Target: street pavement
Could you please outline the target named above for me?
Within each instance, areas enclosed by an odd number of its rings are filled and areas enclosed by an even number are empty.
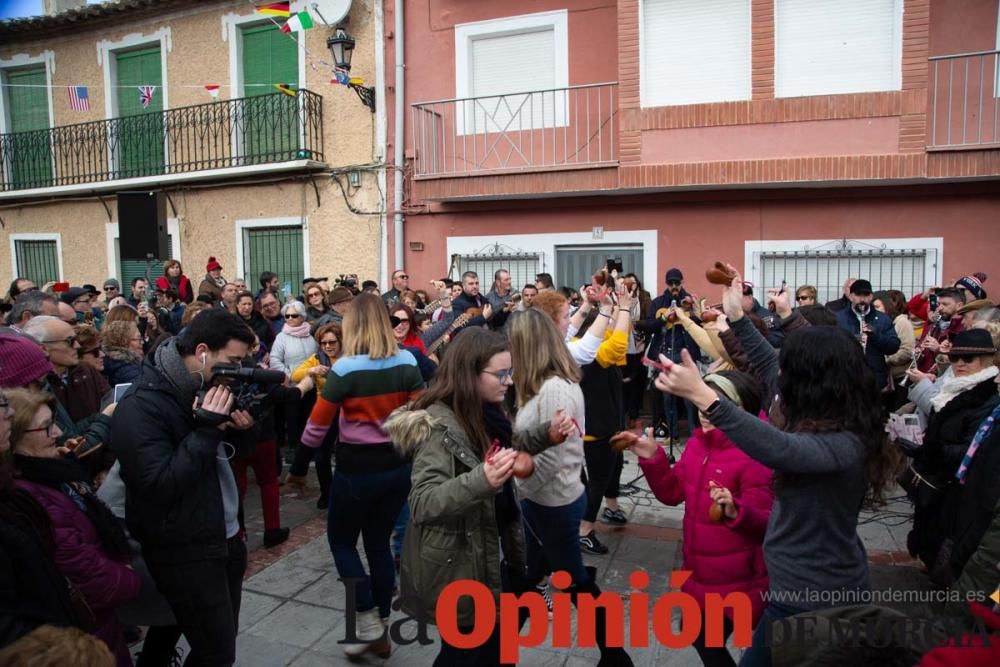
[[[244,584],[237,645],[238,665],[249,667],[322,666],[355,664],[418,667],[432,664],[438,650],[436,628],[427,629],[433,645],[394,645],[392,656],[385,660],[369,655],[354,663],[347,660],[338,642],[344,635],[344,587],[339,583],[326,538],[326,513],[314,507],[318,493],[312,469],[309,490],[301,496],[282,486],[282,522],[293,529],[289,542],[272,549],[264,549],[261,544],[263,529],[258,490],[251,480],[246,501],[250,562]],[[635,493],[619,500],[630,521],[624,528],[601,524],[596,530],[611,552],[602,556],[584,555],[585,563],[596,567],[601,590],[628,593],[628,575],[638,569],[648,571],[651,582],[647,589],[651,602],[669,590],[669,572],[681,566],[681,532],[683,507],[665,507],[651,495],[632,454],[627,453],[622,483],[634,481]],[[874,589],[928,589],[926,578],[906,552],[905,537],[909,527],[910,506],[899,498],[879,514],[863,514],[859,532],[869,553]],[[578,667],[597,664],[598,650],[585,648],[554,648],[549,639],[539,647],[521,650],[519,665],[553,667]],[[637,666],[695,666],[702,665],[694,649],[675,650],[662,647],[651,634],[650,647],[628,649]],[[400,626],[404,637],[415,636],[416,623],[408,622]],[[897,609],[915,611],[912,605],[896,604]],[[394,611],[393,622],[404,617]],[[740,649],[731,648],[736,660]]]

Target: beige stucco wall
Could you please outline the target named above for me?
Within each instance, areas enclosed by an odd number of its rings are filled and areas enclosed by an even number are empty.
[[[352,214],[329,174],[315,174],[321,205],[310,182],[289,182],[239,187],[169,184],[181,230],[181,258],[191,279],[203,275],[206,256],[216,254],[231,276],[236,274],[235,221],[303,217],[309,229],[310,274],[319,275],[353,272],[377,280],[379,265],[380,216]],[[49,49],[55,52],[54,85],[89,85],[90,112],[71,112],[65,87],[52,89],[54,126],[101,120],[105,117],[104,77],[97,50],[98,41],[119,41],[131,34],[150,35],[169,26],[171,47],[166,53],[169,108],[211,102],[203,84],[222,84],[220,100],[239,96],[234,81],[230,81],[230,43],[224,40],[223,17],[229,14],[252,16],[254,7],[242,0],[227,2],[194,2],[191,7],[160,16],[119,23],[115,30],[104,27],[68,35],[0,45],[0,60],[21,54],[36,56]],[[9,233],[61,233],[65,280],[75,283],[102,281],[109,273],[106,245],[107,214],[98,199],[38,205],[24,206],[17,202],[0,201],[0,215],[6,226],[0,230],[0,276],[12,276]],[[375,117],[347,87],[329,83],[332,73],[320,61],[332,61],[324,43],[331,31],[314,16],[317,27],[304,33],[312,62],[306,61],[303,86],[323,97],[324,160],[333,168],[375,162]],[[374,85],[374,29],[373,0],[354,0],[348,28],[356,40],[352,74]],[[358,210],[377,211],[383,208],[374,170],[362,171],[361,188],[348,190],[349,203]],[[111,194],[104,196],[115,220],[115,197]],[[347,175],[340,175],[341,182],[347,187]]]

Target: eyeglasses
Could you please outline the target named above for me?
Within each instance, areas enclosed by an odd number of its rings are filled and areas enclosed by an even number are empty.
[[[398,274],[397,277],[399,279],[407,279],[410,277],[406,274]]]
[[[42,432],[46,432],[47,435],[51,435],[51,432],[54,426],[56,425],[54,421],[50,421],[49,423],[42,427],[30,429],[25,429],[23,433]]]
[[[77,337],[74,334],[64,339],[46,340],[40,341],[45,344],[65,343],[71,347],[78,345]]]
[[[295,313],[289,313],[284,316],[286,320],[288,320],[302,317],[302,315]]]
[[[505,369],[507,370],[495,371],[483,370],[482,372],[492,375],[497,378],[499,382],[504,383],[509,381],[513,381],[513,369]]]
[[[311,297],[322,296],[322,293],[318,291],[309,292],[307,296],[311,298]]]
[[[335,340],[331,340],[333,341],[322,341],[321,340],[320,345],[324,347],[339,345],[339,341]]]
[[[102,351],[100,347],[92,347],[94,348],[89,348],[81,350],[80,354],[84,356],[88,355],[92,355],[96,357],[100,357],[102,355]]]

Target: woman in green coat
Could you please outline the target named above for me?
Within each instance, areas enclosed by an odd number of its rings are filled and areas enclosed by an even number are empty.
[[[398,409],[385,425],[394,442],[413,459],[409,502],[411,512],[401,559],[401,606],[411,617],[432,623],[438,596],[450,582],[466,579],[486,584],[498,601],[501,591],[522,591],[525,571],[524,545],[520,517],[511,479],[519,449],[532,455],[563,441],[575,427],[570,419],[559,414],[533,430],[520,434],[514,443],[512,426],[502,403],[512,382],[511,356],[505,336],[479,328],[467,330],[453,342],[430,387],[410,407]],[[499,623],[485,645],[474,649],[460,649],[443,642],[435,665],[499,665]],[[468,597],[461,597],[457,610],[457,623],[464,634],[475,625],[473,604]],[[497,441],[502,449],[490,452]]]

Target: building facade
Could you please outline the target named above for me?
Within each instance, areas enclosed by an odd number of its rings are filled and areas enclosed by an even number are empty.
[[[837,297],[846,276],[864,276],[878,288],[897,288],[909,294],[977,270],[1000,276],[995,230],[1000,220],[998,0],[513,0],[503,3],[432,0],[402,3],[405,27],[405,143],[408,180],[400,208],[406,215],[401,242],[408,274],[430,278],[471,268],[487,278],[498,267],[510,268],[519,287],[540,271],[552,273],[558,285],[579,285],[608,258],[618,258],[654,292],[662,290],[665,269],[680,266],[697,293],[708,289],[703,272],[717,260],[735,260],[750,281],[765,286],[814,284],[823,300]],[[396,45],[386,40],[387,71],[394,72]]]
[[[75,8],[54,15],[0,22],[0,163],[2,167],[0,243],[10,250],[0,253],[0,275],[26,275],[41,284],[55,279],[79,284],[146,274],[146,262],[119,261],[116,191],[151,190],[166,192],[170,252],[196,284],[204,276],[207,257],[216,256],[228,278],[242,277],[254,289],[261,270],[274,270],[292,293],[299,294],[302,278],[354,273],[379,280],[384,214],[384,116],[361,103],[353,91],[335,81],[326,40],[334,31],[312,7],[345,4],[291,2],[291,12],[311,11],[314,28],[298,32],[280,32],[286,18],[258,13],[247,0],[127,0]],[[349,8],[350,31],[356,42],[351,74],[373,86],[381,78],[381,4],[361,1]]]

